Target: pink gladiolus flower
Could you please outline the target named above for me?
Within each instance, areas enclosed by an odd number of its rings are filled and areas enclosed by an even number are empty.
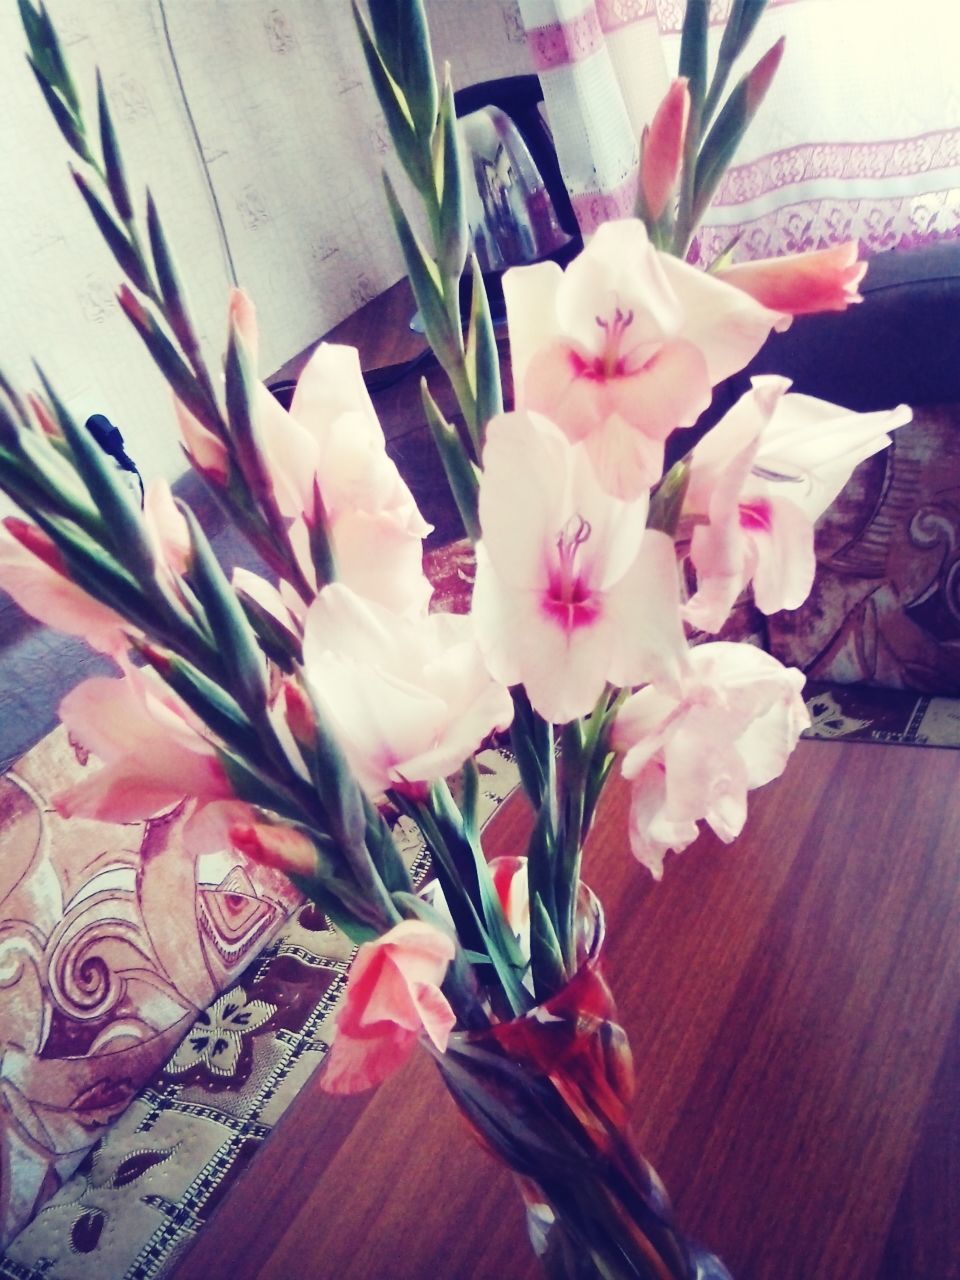
[[[17,517],[3,519],[0,534],[0,586],[10,594],[23,610],[46,625],[86,640],[93,648],[115,657],[127,650],[126,623],[118,614],[89,595],[69,578],[68,569],[54,543],[42,530]]]
[[[440,988],[455,953],[453,940],[434,926],[420,920],[405,920],[375,941],[361,945],[350,971],[344,1002],[336,1017],[336,1034],[321,1081],[326,1092],[344,1094],[359,1092],[380,1084],[407,1060],[421,1034],[425,1034],[437,1049],[444,1052],[456,1017]]]
[[[689,673],[677,694],[649,685],[632,696],[622,708],[614,727],[614,746],[625,753],[622,765],[624,776],[633,783],[629,836],[634,854],[659,880],[667,850],[682,851],[698,835],[698,822],[704,819],[722,841],[731,842],[741,831],[746,818],[746,793],[781,774],[802,730],[810,723],[801,695],[805,677],[795,668],[786,668],[770,655],[749,645],[714,642],[692,649]]]
[[[789,382],[777,377],[755,378],[753,388],[694,449],[685,512],[695,519],[707,519],[694,529],[689,553],[697,573],[697,590],[686,606],[685,617],[693,625],[712,634],[719,630],[742,589],[752,580],[756,606],[766,614],[799,607],[808,596],[815,575],[814,523],[839,494],[857,464],[889,445],[889,432],[911,420],[907,406],[861,415],[804,395],[784,395]]]
[[[844,310],[850,305],[862,301],[858,287],[867,270],[867,263],[858,259],[859,242],[851,241],[824,250],[736,264],[716,272],[715,278],[743,290],[764,306],[792,315]]]
[[[479,505],[483,539],[477,546],[477,575],[471,615],[491,672],[507,686],[522,682],[535,709],[551,722],[565,722],[591,711],[608,681],[624,687],[650,679],[676,679],[687,657],[679,615],[679,586],[672,540],[664,534],[646,529],[647,496],[625,503],[602,490],[583,446],[571,444],[561,431],[537,413],[512,413],[493,419],[488,428]]]
[[[307,549],[307,529],[320,516],[314,506],[318,490],[335,556],[338,578],[362,594],[399,612],[423,612],[433,591],[422,570],[422,541],[431,531],[385,447],[385,439],[364,383],[356,349],[323,343],[314,352],[299,379],[289,413],[260,384],[254,401],[265,458],[280,513],[295,522],[291,535],[308,579],[312,576]],[[233,294],[230,315],[241,342],[252,352],[256,344],[255,312],[248,298]]]
[[[323,589],[307,613],[303,647],[305,675],[319,707],[324,711],[358,780],[373,797],[389,788],[425,784],[453,773],[490,733],[507,728],[512,718],[512,702],[506,690],[491,678],[473,635],[469,617],[436,613],[416,617],[396,615],[337,582]]]
[[[648,129],[644,131],[640,178],[646,210],[655,221],[660,218],[676,185],[681,165],[689,116],[690,98],[687,78],[679,77],[672,82],[658,108]]]
[[[555,262],[511,269],[504,278],[517,408],[539,411],[553,420],[573,442],[584,441],[604,488],[617,497],[634,498],[660,477],[665,439],[678,426],[691,426],[710,401],[710,387],[742,367],[757,351],[773,327],[785,327],[790,318],[764,308],[749,296],[652,247],[640,220],[610,221],[599,228],[583,253],[563,271]]]
[[[58,711],[73,740],[105,762],[103,767],[54,797],[55,808],[65,817],[79,816],[107,821],[128,822],[145,819],[189,796],[206,802],[231,796],[225,772],[217,759],[212,745],[203,735],[199,719],[149,670],[129,667],[123,679],[97,677],[84,681],[63,700]]]

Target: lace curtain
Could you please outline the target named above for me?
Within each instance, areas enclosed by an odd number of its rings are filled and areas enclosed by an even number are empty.
[[[960,12],[938,0],[915,0],[908,8],[899,0],[771,0],[735,78],[781,35],[786,35],[786,53],[773,86],[719,190],[693,249],[701,261],[709,262],[739,233],[736,257],[753,258],[797,252],[856,238],[869,253],[956,237],[960,223],[960,93],[955,73],[955,54],[960,36]],[[631,212],[638,168],[638,138],[677,67],[684,0],[520,0],[531,57],[541,78],[562,168],[581,227],[587,234],[604,220]],[[710,0],[711,44],[713,52],[732,0]]]

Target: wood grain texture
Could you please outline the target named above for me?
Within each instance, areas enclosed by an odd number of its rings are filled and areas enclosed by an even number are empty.
[[[607,796],[588,851],[587,877],[607,907],[607,964],[638,1062],[634,1133],[672,1192],[685,1227],[722,1254],[740,1280],[949,1280],[960,1254],[956,1183],[960,982],[960,753],[913,748],[802,742],[785,777],[753,796],[746,833],[729,849],[707,834],[672,864],[656,886],[625,850],[625,790],[616,784]],[[346,1102],[324,1096],[313,1078],[175,1273],[180,1280],[211,1275],[396,1280],[536,1276],[511,1179],[470,1141],[425,1055],[371,1096]],[[488,853],[516,850],[529,820],[516,796],[501,809],[487,834]]]

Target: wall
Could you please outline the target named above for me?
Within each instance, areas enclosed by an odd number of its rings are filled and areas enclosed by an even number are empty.
[[[366,75],[347,0],[47,0],[85,102],[94,115],[94,66],[101,67],[133,188],[141,199],[148,182],[159,206],[188,291],[197,325],[213,362],[224,347],[226,291],[235,279],[250,291],[258,305],[262,334],[261,367],[264,375],[400,276],[401,265],[384,210],[379,170],[393,163],[389,139]],[[182,468],[166,390],[113,298],[120,274],[96,232],[67,172],[68,150],[47,111],[23,55],[25,44],[13,2],[0,7],[0,76],[7,106],[0,122],[0,365],[20,386],[32,386],[31,357],[37,356],[76,415],[104,412],[120,426],[144,473],[174,475]],[[516,0],[430,0],[438,59],[451,58],[458,84],[529,69]]]

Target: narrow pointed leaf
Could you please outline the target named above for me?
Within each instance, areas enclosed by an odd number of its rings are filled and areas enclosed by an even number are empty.
[[[159,215],[152,194],[147,192],[147,222],[151,254],[168,322],[184,352],[192,362],[199,354],[199,345],[189,318],[183,290],[176,271]]]
[[[142,292],[147,290],[149,286],[144,267],[124,230],[115,221],[100,199],[96,196],[83,176],[71,168],[72,177],[90,212],[99,231],[124,275]]]
[[[703,101],[706,89],[709,6],[706,0],[688,0],[682,28],[678,75],[687,78],[692,107],[699,108]]]
[[[470,325],[467,350],[467,369],[476,395],[476,416],[477,420],[476,443],[479,462],[484,443],[486,426],[492,418],[503,411],[503,405],[499,355],[485,284],[475,255],[471,255],[472,294]]]
[[[214,555],[206,536],[189,508],[181,504],[181,510],[187,522],[192,550],[192,557],[187,576],[206,614],[207,620],[236,693],[237,701],[252,722],[266,720],[268,703],[267,677],[264,656],[236,595]]]
[[[97,93],[100,136],[106,179],[115,210],[122,221],[129,223],[134,216],[123,166],[122,158],[112,119],[110,114],[102,77],[98,68],[97,75]]]
[[[256,761],[262,754],[259,740],[251,724],[235,700],[217,683],[206,676],[192,664],[174,654],[151,643],[134,640],[133,645],[173,691],[190,707],[206,726],[230,748],[249,760]]]
[[[50,71],[51,80],[62,94],[73,114],[79,118],[81,109],[78,95],[63,54],[61,43],[43,2],[39,5],[38,28],[40,37]]]
[[[535,894],[530,904],[531,926],[531,951],[537,958],[533,968],[536,996],[542,1001],[562,988],[567,979],[561,948],[554,926],[539,894]]]
[[[767,5],[767,0],[733,0],[718,52],[715,69],[701,114],[701,127],[706,128],[714,114],[722,96],[733,64],[746,46]]]
[[[28,60],[52,116],[68,146],[88,164],[94,164],[94,160],[80,127],[68,108],[45,77],[32,57],[28,55]]]
[[[696,224],[709,204],[723,175],[734,156],[742,138],[761,105],[782,57],[784,40],[782,36],[740,81],[731,93],[704,141],[697,161],[692,210],[692,226]]]
[[[421,393],[425,414],[445,471],[450,488],[468,536],[476,543],[481,535],[478,511],[479,483],[476,471],[456,430],[442,415],[427,387],[426,379],[421,380]]]
[[[352,8],[369,74],[399,159],[414,185],[422,192],[431,186],[429,143],[426,148],[417,133],[409,105],[402,90],[389,71],[362,15],[354,1]]]
[[[114,462],[98,446],[90,434],[78,425],[56,394],[42,370],[37,369],[48,400],[64,437],[68,444],[79,475],[86,486],[94,505],[103,515],[110,543],[117,559],[144,588],[149,594],[155,582],[155,560],[146,533],[142,515]]]
[[[368,6],[376,44],[387,70],[404,93],[415,129],[421,138],[429,140],[437,115],[437,87],[427,21],[422,0],[369,0]]]
[[[458,280],[464,267],[469,246],[469,233],[464,196],[461,157],[458,138],[453,92],[448,76],[444,88],[440,111],[440,127],[442,138],[442,188],[438,221],[441,256],[441,270],[445,276]]]
[[[255,599],[239,588],[237,592],[238,599],[264,653],[274,661],[283,671],[289,674],[293,671],[293,664],[302,660],[302,648],[299,638],[287,628]]]
[[[414,232],[398,200],[389,176],[384,172],[383,180],[390,212],[399,241],[413,292],[423,320],[427,337],[441,362],[447,364],[457,357],[456,342],[451,330],[450,320],[444,301],[440,280],[436,266]]]
[[[118,294],[118,302],[144,343],[158,368],[176,396],[202,424],[222,438],[223,429],[219,412],[156,320],[143,306],[126,286],[122,286]]]

